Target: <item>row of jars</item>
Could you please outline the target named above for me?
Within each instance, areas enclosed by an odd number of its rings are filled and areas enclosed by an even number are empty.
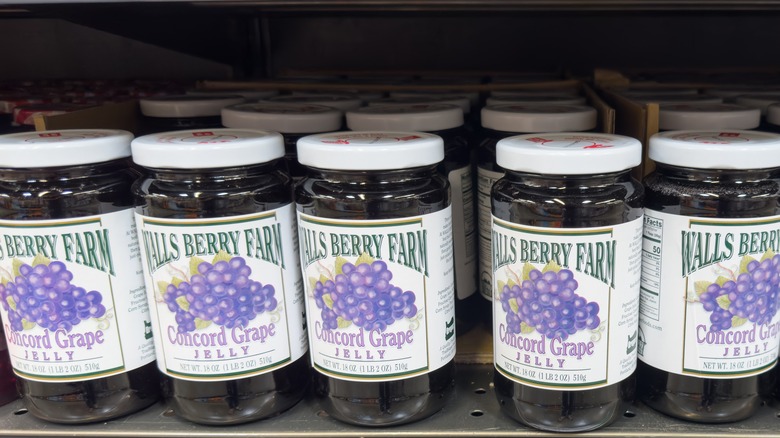
[[[441,409],[453,388],[457,274],[454,217],[443,136],[419,132],[340,132],[303,137],[297,141],[298,160],[308,171],[292,191],[282,136],[272,132],[217,129],[160,133],[136,138],[118,131],[64,131],[0,136],[2,151],[2,318],[12,360],[28,410],[42,419],[68,423],[100,421],[136,411],[156,401],[160,388],[179,417],[203,424],[232,424],[263,418],[287,410],[305,395],[310,368],[315,393],[330,416],[355,425],[394,425],[422,419]],[[493,185],[491,221],[495,388],[502,410],[521,423],[547,430],[574,431],[598,428],[618,419],[637,393],[647,404],[671,416],[702,422],[737,421],[755,413],[773,382],[779,344],[777,308],[780,258],[777,228],[780,136],[754,131],[707,132],[673,131],[653,137],[649,150],[659,169],[641,186],[629,173],[641,160],[641,143],[628,137],[588,133],[545,133],[509,137],[497,142],[497,163],[507,174]]]

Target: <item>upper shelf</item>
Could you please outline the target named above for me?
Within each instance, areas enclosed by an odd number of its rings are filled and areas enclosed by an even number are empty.
[[[749,11],[764,10],[780,10],[780,0],[129,0],[104,0],[97,2],[90,0],[0,0],[0,7],[15,9],[36,8],[57,5],[89,3],[94,6],[102,4],[120,4],[155,3],[188,4],[199,7],[233,8],[242,7],[262,11],[302,12],[311,11],[447,11],[557,11],[688,11],[701,12],[731,10]]]

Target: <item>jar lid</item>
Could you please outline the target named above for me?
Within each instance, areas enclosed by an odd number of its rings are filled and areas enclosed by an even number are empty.
[[[241,89],[194,89],[185,91],[185,95],[200,96],[227,95],[235,95],[240,96],[249,101],[255,100],[266,99],[280,94],[277,90],[263,90]]]
[[[641,104],[655,103],[659,105],[680,104],[722,103],[724,101],[719,96],[702,95],[660,94],[638,94],[636,95],[629,96],[630,99]]]
[[[481,123],[484,128],[507,132],[524,133],[547,132],[586,131],[594,129],[597,124],[597,111],[592,107],[580,105],[513,104],[505,105],[485,106],[481,111]]]
[[[362,106],[362,100],[357,96],[346,94],[327,94],[317,93],[315,94],[302,94],[277,96],[264,100],[268,102],[285,103],[301,103],[322,105],[334,108],[344,112],[350,110],[356,109]]]
[[[221,109],[227,106],[243,103],[245,99],[243,97],[234,95],[214,95],[206,96],[184,95],[178,95],[174,96],[164,96],[143,98],[139,101],[142,114],[149,117],[170,118],[202,117],[219,116]]]
[[[571,97],[576,97],[580,95],[579,89],[574,88],[563,88],[559,89],[529,89],[507,90],[494,90],[490,92],[490,97],[501,98],[520,98],[546,96]]]
[[[370,102],[369,101],[369,106],[404,106],[414,104],[446,104],[458,106],[464,114],[469,114],[471,110],[471,105],[469,99],[465,97],[451,96],[416,96],[414,97],[392,97],[380,99]]]
[[[776,103],[768,106],[766,113],[766,121],[773,125],[780,125],[780,103]]]
[[[283,103],[262,102],[258,103],[249,103],[230,106],[222,109],[222,125],[229,128],[270,130],[286,134],[305,134],[335,131],[341,129],[343,116],[342,112],[334,108],[326,106],[302,103]]]
[[[311,135],[298,140],[297,147],[298,161],[305,166],[328,169],[364,171],[377,170],[393,170],[427,166],[441,162],[444,158],[444,146],[443,139],[437,135],[419,132],[378,132],[353,131]]]
[[[438,91],[424,90],[418,91],[412,90],[410,91],[391,91],[388,95],[392,98],[404,99],[405,98],[428,98],[457,100],[458,99],[465,99],[469,102],[469,106],[475,106],[479,105],[480,93],[475,91],[472,92],[468,91],[458,92],[460,91]]]
[[[695,131],[670,131],[653,135],[649,141],[649,158],[658,162],[678,166],[702,169],[755,169],[776,167],[780,166],[780,135],[758,131]]]
[[[747,94],[736,96],[735,101],[737,104],[760,109],[762,116],[766,114],[767,109],[771,104],[780,103],[780,93],[776,93],[772,94]]]
[[[95,129],[76,129],[72,130],[56,130],[10,134],[0,136],[0,167],[21,168],[34,168],[68,166],[103,162],[123,158],[130,157],[130,145],[133,135],[129,132],[121,130]]]
[[[432,104],[425,103],[419,104],[380,106],[370,106],[346,113],[347,126],[350,130],[359,131],[416,131],[429,132],[438,131],[460,127],[464,122],[463,112],[458,106],[446,104]]]
[[[572,175],[598,174],[625,170],[637,166],[641,161],[642,150],[640,141],[630,137],[606,134],[568,133],[540,133],[515,136],[499,140],[496,146],[497,164],[506,169],[539,174]]]
[[[753,129],[759,126],[761,114],[759,109],[732,104],[684,104],[664,105],[660,107],[659,118],[659,129],[664,130],[698,130]]]
[[[653,88],[631,88],[620,91],[620,94],[628,97],[641,96],[655,96],[659,95],[661,96],[678,95],[683,96],[698,95],[698,90],[694,88],[659,87]]]
[[[257,130],[239,129],[220,129],[162,132],[139,137],[131,142],[133,161],[142,166],[154,168],[187,169],[233,167],[264,163],[283,157],[285,152],[283,138],[280,133]]]
[[[581,96],[544,95],[536,95],[534,96],[491,96],[486,99],[486,105],[489,106],[507,104],[531,104],[548,105],[552,104],[569,105],[585,105],[587,102],[586,98]]]

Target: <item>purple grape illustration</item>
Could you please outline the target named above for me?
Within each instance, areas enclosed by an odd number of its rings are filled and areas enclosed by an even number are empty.
[[[765,324],[770,322],[777,312],[780,298],[780,256],[769,252],[759,261],[749,257],[743,258],[739,273],[730,275],[733,278],[719,277],[714,283],[702,282],[695,282],[695,288],[699,295],[699,301],[705,310],[710,313],[710,331],[717,332],[741,325],[748,321],[758,324]]]
[[[73,275],[61,261],[39,261],[35,260],[32,265],[21,263],[18,267],[18,273],[13,280],[0,285],[0,293],[3,308],[7,313],[12,330],[20,331],[32,328],[36,325],[52,331],[61,330],[69,332],[83,320],[103,317],[106,313],[106,308],[102,301],[102,294],[97,291],[90,291],[72,284]]]
[[[163,300],[169,310],[174,313],[178,332],[190,332],[212,323],[232,329],[234,327],[245,327],[261,313],[274,311],[278,305],[273,285],[260,283],[249,278],[253,272],[242,257],[233,257],[226,260],[220,260],[213,263],[202,261],[197,264],[197,272],[190,276],[189,281],[175,281],[163,286]]]
[[[406,291],[390,283],[393,275],[384,261],[362,262],[363,256],[354,263],[343,262],[332,280],[322,278],[314,283],[313,294],[316,305],[320,309],[323,324],[326,329],[337,329],[353,324],[366,330],[384,331],[395,322],[404,318],[414,318],[418,312],[414,292]]]
[[[512,283],[503,286],[498,295],[502,308],[506,313],[507,330],[513,334],[529,333],[535,330],[549,339],[557,338],[564,340],[581,330],[596,330],[601,323],[598,303],[589,301],[575,293],[579,285],[571,270],[567,269],[540,271],[527,264],[525,270],[527,273],[520,285]]]

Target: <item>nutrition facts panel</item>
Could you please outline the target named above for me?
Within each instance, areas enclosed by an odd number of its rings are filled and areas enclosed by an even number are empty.
[[[662,267],[662,248],[661,239],[663,232],[663,220],[653,217],[646,216],[643,231],[642,268],[640,295],[640,313],[645,317],[657,321],[659,320],[660,294]]]

